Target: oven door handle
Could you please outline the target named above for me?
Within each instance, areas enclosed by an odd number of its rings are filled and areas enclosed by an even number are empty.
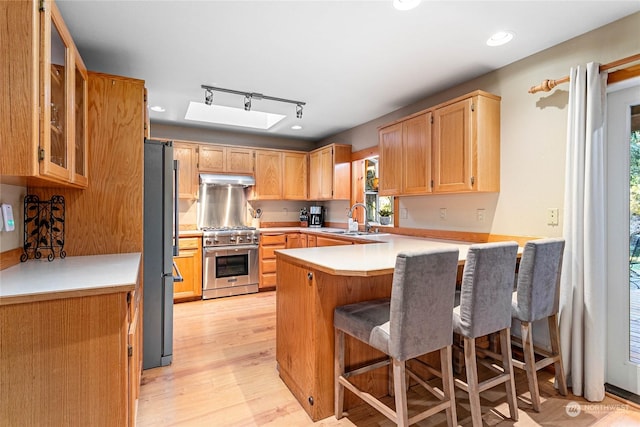
[[[206,247],[204,248],[205,252],[209,253],[219,251],[241,251],[258,250],[259,247],[255,245],[238,245],[236,246],[222,246]]]
[[[173,281],[176,282],[183,282],[184,280],[184,279],[177,265],[174,260],[173,264],[173,268],[176,274],[173,275]]]

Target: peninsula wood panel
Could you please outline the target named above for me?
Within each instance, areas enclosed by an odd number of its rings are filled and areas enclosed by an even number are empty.
[[[330,275],[290,261],[278,255],[278,283],[276,303],[276,359],[278,363],[280,376],[304,409],[314,421],[333,415],[334,373],[334,341],[333,310],[338,306],[372,299],[390,297],[392,274],[366,278]],[[386,367],[353,378],[354,382],[376,396],[387,395],[388,376]],[[345,358],[346,366],[354,366],[366,361],[382,357],[383,353],[348,337]],[[346,395],[346,408],[363,404],[359,399],[347,391]]]
[[[59,299],[47,301],[0,306],[0,394],[0,419],[3,425],[11,426],[24,425],[127,425],[128,419],[127,322],[127,292],[87,297]]]
[[[29,188],[29,193],[38,195],[44,201],[56,194],[64,195],[66,201],[65,238],[65,250],[68,256],[93,255],[115,253],[141,252],[143,240],[143,168],[144,114],[144,81],[90,72],[89,77],[89,128],[90,148],[89,152],[90,184],[85,190],[55,188]]]

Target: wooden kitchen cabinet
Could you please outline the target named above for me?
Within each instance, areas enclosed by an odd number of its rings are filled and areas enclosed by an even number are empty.
[[[277,200],[282,199],[282,184],[283,180],[282,169],[283,161],[281,152],[269,150],[255,150],[256,160],[255,176],[256,182],[252,192],[252,199],[257,200]]]
[[[317,237],[316,235],[316,247],[332,246],[345,245],[351,245],[355,243],[352,241],[332,238],[318,235]]]
[[[0,9],[1,22],[6,36],[1,39],[3,56],[0,67],[3,83],[3,91],[0,100],[3,115],[12,120],[4,120],[1,126],[0,170],[2,175],[18,177],[38,186],[58,186],[63,185],[86,188],[88,181],[88,124],[88,81],[87,70],[57,7],[53,1],[2,2]]]
[[[286,249],[297,248],[303,248],[307,247],[307,238],[305,234],[301,233],[286,233]]]
[[[179,237],[179,255],[173,258],[174,261],[183,278],[183,282],[174,282],[174,302],[181,302],[202,299],[202,239],[199,237]]]
[[[192,200],[197,198],[198,188],[197,157],[198,159],[198,146],[194,144],[175,142],[173,149],[174,160],[178,160],[179,164],[178,175],[178,186],[179,184],[178,197],[181,199],[187,199]]]
[[[379,194],[384,196],[401,195],[415,195],[435,193],[499,192],[500,168],[500,97],[481,91],[476,91],[422,111],[383,127],[379,131],[380,174]]]
[[[276,261],[275,250],[281,249],[285,249],[287,245],[287,235],[284,233],[260,233],[259,258],[259,291],[275,289],[276,285]]]
[[[308,200],[308,154],[300,152],[291,152],[287,151],[283,153],[283,183],[282,198],[286,200]]]
[[[434,191],[439,193],[464,192],[499,192],[500,172],[500,97],[484,92],[478,91],[469,96],[458,98],[434,111],[433,140],[433,169]]]
[[[380,129],[379,134],[380,164],[379,168],[380,178],[380,195],[409,195],[430,193],[431,186],[431,112],[418,114],[387,127]]]
[[[253,200],[307,200],[307,154],[302,152],[256,149],[255,154],[255,175],[256,183],[251,192],[249,198]]]
[[[108,290],[101,294],[72,297],[64,296],[52,299],[0,305],[0,360],[0,377],[2,381],[2,398],[0,402],[1,425],[95,425],[134,426],[142,367],[142,310],[138,285],[135,291],[117,291]]]
[[[350,200],[351,194],[351,146],[347,145],[331,144],[330,145],[311,151],[309,155],[309,200]]]
[[[254,173],[254,149],[230,146],[222,146],[206,144],[200,144],[199,149],[198,168],[199,172],[250,174]]]

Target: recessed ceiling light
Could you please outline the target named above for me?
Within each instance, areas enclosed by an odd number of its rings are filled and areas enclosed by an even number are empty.
[[[302,126],[300,125],[295,125],[291,126],[291,129],[294,130],[301,130],[302,128]]]
[[[242,108],[236,108],[219,105],[207,105],[203,103],[191,101],[186,112],[185,119],[189,120],[227,125],[252,128],[267,130],[286,117],[285,115],[257,111],[253,109],[246,111]]]
[[[485,43],[489,46],[498,46],[503,45],[511,41],[514,37],[514,33],[509,31],[498,31],[491,36]]]
[[[394,0],[392,5],[396,8],[395,9],[403,11],[410,10],[416,7],[420,4],[421,0]]]
[[[157,112],[163,112],[167,111],[161,106],[156,106],[158,105],[150,107],[151,110]]]

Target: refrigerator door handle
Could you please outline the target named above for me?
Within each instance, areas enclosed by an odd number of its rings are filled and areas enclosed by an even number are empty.
[[[174,180],[174,213],[173,211],[174,219],[174,237],[173,256],[179,256],[179,246],[178,242],[179,236],[179,160],[173,160]]]
[[[177,265],[174,260],[173,265],[173,270],[174,270],[176,274],[173,275],[173,278],[174,282],[183,282],[184,280],[184,279]]]

